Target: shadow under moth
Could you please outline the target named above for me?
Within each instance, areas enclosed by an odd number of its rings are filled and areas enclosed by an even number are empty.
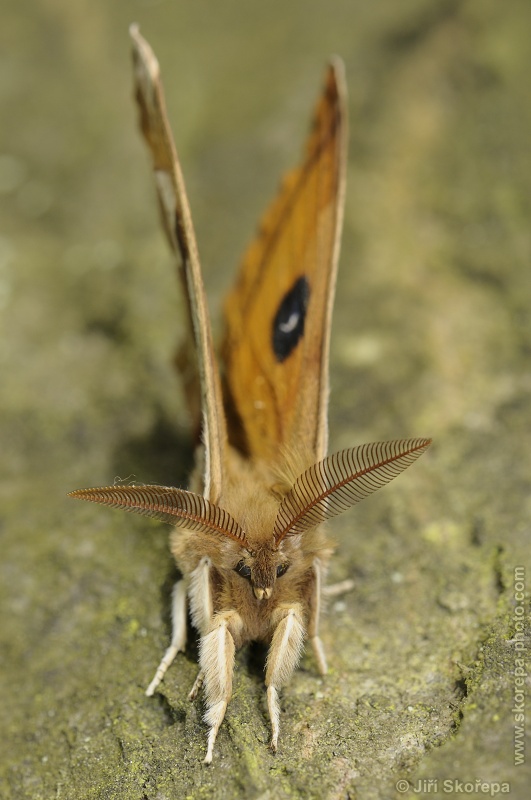
[[[419,438],[365,444],[328,455],[327,411],[329,342],[345,190],[346,138],[346,98],[342,64],[336,58],[329,63],[301,165],[287,174],[242,261],[236,282],[224,305],[225,330],[218,363],[215,357],[195,236],[183,178],[167,117],[158,61],[136,26],[132,26],[134,77],[141,129],[151,154],[163,226],[177,263],[186,301],[187,333],[178,361],[193,424],[199,432],[196,463],[189,490],[153,485],[122,485],[76,490],[70,496],[146,515],[172,524],[171,550],[182,576],[172,591],[172,640],[146,693],[152,696],[177,654],[185,648],[188,610],[200,637],[198,676],[190,693],[192,700],[204,687],[208,741],[205,763],[211,763],[215,741],[231,695],[235,651],[253,640],[268,646],[265,673],[272,749],[276,751],[279,734],[279,692],[297,666],[306,638],[310,641],[319,673],[327,673],[326,660],[318,629],[324,578],[333,548],[321,525],[392,480],[425,451],[431,440]]]

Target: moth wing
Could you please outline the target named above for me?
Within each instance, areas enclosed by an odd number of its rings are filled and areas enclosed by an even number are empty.
[[[223,356],[225,367],[225,396],[230,440],[250,457],[275,461],[282,447],[305,452],[310,460],[322,459],[327,449],[327,418],[329,339],[344,204],[346,151],[346,97],[342,63],[335,58],[328,67],[323,91],[315,109],[314,119],[302,164],[286,175],[278,195],[262,219],[258,234],[244,255],[236,285],[226,300]]]
[[[215,503],[221,494],[226,436],[225,420],[221,396],[221,386],[213,349],[211,330],[194,230],[183,177],[167,115],[159,64],[150,46],[140,34],[137,26],[131,26],[130,32],[133,43],[133,59],[136,97],[140,113],[140,126],[152,156],[154,173],[163,225],[172,250],[178,260],[178,270],[186,299],[188,322],[188,337],[181,351],[185,356],[180,365],[188,401],[193,415],[202,417],[202,436],[205,447],[205,465],[204,494]],[[196,352],[197,361],[191,361],[190,354]]]

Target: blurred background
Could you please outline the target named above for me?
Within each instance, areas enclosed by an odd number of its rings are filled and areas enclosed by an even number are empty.
[[[489,768],[500,781],[511,739],[510,720],[487,743],[480,733],[497,708],[474,720],[465,712],[469,686],[456,664],[477,665],[480,645],[491,631],[510,639],[510,623],[501,631],[500,602],[508,619],[511,568],[529,561],[530,232],[531,180],[529,95],[531,7],[525,0],[469,2],[462,0],[326,0],[284,2],[123,0],[3,0],[0,39],[0,501],[3,705],[0,716],[7,743],[0,761],[1,797],[185,797],[198,780],[212,796],[289,796],[385,796],[398,774],[448,775],[445,757],[425,768],[424,756],[451,738],[466,718],[459,742],[470,769]],[[183,316],[172,261],[160,230],[149,159],[140,138],[132,95],[128,26],[136,21],[160,60],[169,113],[189,193],[214,327],[219,330],[221,300],[279,178],[299,157],[328,56],[338,53],[345,62],[349,94],[350,154],[345,224],[332,343],[331,450],[385,438],[432,435],[436,444],[413,471],[332,529],[340,545],[331,578],[356,577],[357,593],[334,607],[325,639],[335,665],[328,687],[319,686],[308,655],[283,707],[284,759],[268,755],[260,668],[242,662],[234,711],[218,741],[227,777],[223,793],[212,774],[199,769],[204,737],[200,704],[193,710],[185,698],[195,670],[193,646],[154,702],[141,695],[168,640],[168,593],[173,577],[165,528],[65,499],[67,490],[133,476],[140,481],[184,485],[191,460],[186,413],[172,362]],[[498,677],[509,672],[495,653]],[[410,715],[417,702],[432,711]],[[303,794],[310,775],[315,794]]]

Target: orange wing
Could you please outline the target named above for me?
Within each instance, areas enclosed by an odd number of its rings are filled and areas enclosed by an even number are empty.
[[[286,175],[279,194],[263,218],[258,235],[245,255],[235,287],[228,297],[225,305],[226,331],[223,352],[225,367],[225,396],[230,440],[250,457],[276,461],[281,447],[303,451],[313,460],[323,459],[327,448],[327,416],[329,340],[343,210],[346,154],[346,105],[342,62],[335,60],[329,65],[323,92],[318,102],[302,165]]]

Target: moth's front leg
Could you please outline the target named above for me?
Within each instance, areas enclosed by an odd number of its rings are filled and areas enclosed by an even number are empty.
[[[223,720],[232,690],[232,675],[234,666],[235,642],[240,640],[243,623],[239,614],[233,609],[213,615],[210,630],[200,641],[200,663],[204,681],[207,709],[204,716],[204,720],[209,726],[207,753],[203,763],[209,764],[212,760],[213,749],[219,728]]]
[[[167,649],[157,669],[154,677],[146,691],[146,696],[152,696],[163,678],[167,670],[172,663],[177,653],[185,650],[187,629],[186,624],[187,602],[187,588],[185,580],[180,580],[175,583],[172,594],[172,637],[170,645]]]
[[[274,631],[266,662],[266,680],[268,708],[272,727],[271,748],[276,751],[278,742],[280,709],[278,699],[278,691],[289,679],[299,660],[302,651],[305,634],[303,610],[301,603],[297,603],[292,605],[282,604],[275,609],[272,616],[272,623]]]

